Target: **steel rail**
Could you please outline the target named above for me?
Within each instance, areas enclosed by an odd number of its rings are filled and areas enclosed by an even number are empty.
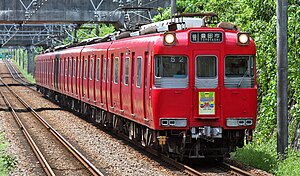
[[[252,176],[253,174],[250,173],[237,167],[236,167],[225,162],[222,162],[221,165],[221,167],[228,169],[240,175],[248,176]]]
[[[11,63],[12,62],[7,61],[9,60],[4,60],[4,62],[10,73],[14,79],[15,80],[17,81],[15,77],[14,75],[13,77],[13,74],[12,70],[13,70],[16,76],[21,80],[23,81],[21,82],[25,82],[21,84],[26,85],[24,83],[28,84],[28,82],[21,77],[18,72]]]
[[[155,150],[150,148],[146,148],[146,152],[147,151],[154,155],[158,157],[163,161],[175,167],[180,170],[181,170],[186,173],[193,176],[201,176],[206,175],[192,168],[177,161],[162,154]]]
[[[101,175],[99,176],[104,176],[96,167],[73,146],[59,133],[47,122],[31,107],[19,96],[5,83],[4,83],[2,79],[0,79],[1,81],[16,98],[37,118],[53,135],[70,151],[78,160],[79,161],[88,169],[91,174],[96,176]]]
[[[21,121],[19,117],[10,103],[1,90],[0,89],[0,93],[3,99],[11,112],[11,113],[16,121],[28,142],[30,146],[34,152],[42,166],[44,170],[48,176],[55,176],[55,174],[54,172],[47,161],[42,153],[34,141]]]
[[[19,79],[26,83],[28,82],[26,81],[22,78],[14,67],[11,63],[10,61],[6,60],[4,61],[6,65],[7,62],[10,67],[10,69],[11,67]],[[6,67],[9,69],[10,73],[12,73],[8,66]]]
[[[120,137],[130,143],[140,148],[141,149],[146,151],[152,155],[159,158],[159,159],[168,164],[190,175],[195,176],[203,176],[206,175],[192,168],[177,161],[164,155],[161,153],[151,148],[145,147],[143,146],[139,143],[132,140],[128,139],[128,137],[122,134],[118,134],[118,137]]]
[[[4,62],[12,77],[15,81],[19,83],[32,90],[36,91],[36,90],[28,85],[31,83],[29,83],[22,78],[18,73],[11,63],[5,60]],[[18,76],[20,80],[23,80],[21,81],[17,80],[13,74],[13,73],[10,68],[11,66],[12,68],[17,76]]]

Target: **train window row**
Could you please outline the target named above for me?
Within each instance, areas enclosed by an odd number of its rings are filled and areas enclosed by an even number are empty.
[[[94,70],[96,69],[95,79],[99,82],[100,76],[100,66],[101,62],[100,58],[97,58],[95,66],[94,59],[89,57],[87,58],[83,57],[79,60],[77,56],[75,60],[74,57],[61,59],[62,58],[56,58],[51,61],[50,68],[54,76],[54,86],[58,89],[58,83],[59,75],[63,75],[67,77],[77,77],[85,79],[89,78],[90,80],[94,80]],[[103,81],[110,81],[110,75],[110,71],[111,59],[107,59],[102,55],[103,62],[102,67],[103,72],[101,73]],[[119,75],[121,74],[119,69],[120,60],[118,56],[113,59],[113,66],[112,71],[113,81],[115,84],[119,84]],[[138,57],[136,61],[137,61],[136,66],[136,76],[135,74],[136,82],[136,87],[140,88],[142,83],[142,57]],[[129,82],[130,62],[130,57],[125,57],[125,63],[122,68],[124,73],[124,85],[128,86]],[[44,73],[48,73],[48,66],[47,62],[42,62],[38,72],[42,73],[46,76]],[[77,76],[77,67],[76,62],[78,59],[78,69],[79,73]],[[132,72],[134,72],[134,63],[132,63]],[[134,82],[134,77],[132,73],[132,82]],[[47,81],[49,79],[44,79]]]
[[[73,72],[73,77],[76,77],[93,80],[95,75],[96,80],[99,81],[101,74],[103,81],[107,81],[110,82],[112,75],[114,84],[119,84],[121,75],[125,86],[128,86],[130,75],[133,84],[135,81],[136,87],[140,88],[142,83],[142,57],[137,57],[137,59],[132,60],[128,57],[125,58],[125,62],[120,69],[121,59],[118,57],[114,57],[113,61],[110,58],[106,59],[102,54],[101,58],[103,62],[102,65],[102,73],[100,71],[100,66],[101,62],[100,58],[97,58],[96,64],[94,58],[88,57],[89,58],[82,57],[82,59],[66,58],[64,62],[57,58],[52,63],[47,61],[39,67],[41,73],[47,73],[52,70],[54,73],[54,86],[58,89],[58,76],[61,71],[63,75],[71,77]],[[188,58],[185,56],[155,56],[154,61],[154,69],[155,78],[154,83],[157,88],[184,88],[188,87]],[[226,88],[239,87],[254,87],[254,56],[225,56],[224,71],[225,71],[224,80],[224,84]],[[200,55],[195,57],[195,86],[198,88],[216,88],[218,84],[218,60],[217,56],[211,55]],[[79,75],[77,75],[76,60],[78,60],[79,67]],[[46,84],[50,83],[49,79],[46,79],[46,75],[44,75]],[[112,63],[112,74],[106,74],[111,73],[111,65]],[[94,72],[96,68],[96,75]]]

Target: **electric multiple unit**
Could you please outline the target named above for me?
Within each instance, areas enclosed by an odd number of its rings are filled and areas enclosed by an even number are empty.
[[[257,93],[255,62],[255,44],[247,33],[242,33],[228,23],[222,23],[215,27],[207,27],[203,19],[183,18],[176,23],[170,20],[144,26],[141,30],[133,33],[127,33],[128,37],[122,38],[123,34],[100,39],[92,44],[87,43],[72,47],[62,47],[37,56],[36,65],[36,79],[38,88],[41,92],[65,106],[88,116],[94,122],[127,134],[130,139],[140,141],[144,146],[153,147],[163,152],[170,153],[173,157],[196,158],[210,157],[221,158],[238,147],[243,147],[245,138],[249,141],[256,123]]]

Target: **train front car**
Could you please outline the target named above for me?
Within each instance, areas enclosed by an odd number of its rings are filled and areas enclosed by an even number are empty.
[[[248,34],[239,32],[230,23],[222,23],[217,27],[211,28],[206,26],[202,19],[184,19],[186,23],[180,24],[188,27],[178,30],[166,31],[156,43],[154,49],[154,57],[153,66],[154,70],[152,96],[152,100],[153,116],[155,120],[155,128],[159,130],[158,140],[161,147],[165,152],[173,154],[175,157],[186,158],[222,158],[227,155],[238,147],[243,147],[245,139],[251,141],[252,133],[256,123],[257,91],[255,72],[255,44]],[[198,27],[193,26],[198,23]]]

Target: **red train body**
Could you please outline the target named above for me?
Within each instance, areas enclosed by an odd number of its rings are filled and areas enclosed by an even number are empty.
[[[245,43],[240,44],[238,40],[240,32],[230,29],[202,27],[190,27],[165,33],[156,33],[67,48],[38,55],[36,61],[36,80],[38,88],[43,93],[70,108],[86,114],[97,123],[122,131],[131,139],[141,141],[143,145],[155,147],[179,157],[197,158],[206,157],[222,157],[230,152],[235,150],[236,146],[243,147],[245,135],[249,141],[256,123],[257,91],[255,71],[255,44],[251,38]],[[173,43],[165,43],[166,33],[175,36]]]

